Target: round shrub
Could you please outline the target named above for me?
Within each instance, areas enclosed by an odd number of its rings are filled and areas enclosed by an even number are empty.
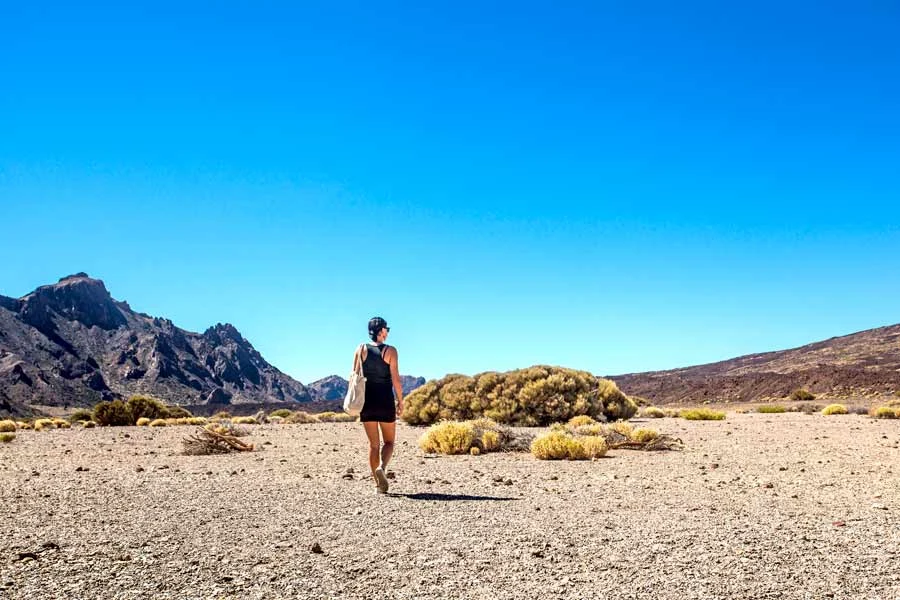
[[[55,429],[56,425],[52,419],[43,418],[41,419],[37,419],[34,424],[34,431],[42,431],[46,429]]]
[[[78,409],[73,414],[68,417],[69,423],[75,423],[81,421],[90,421],[92,418],[92,412],[84,409]]]
[[[149,427],[165,427],[169,425],[169,424],[166,419],[155,419],[149,423]]]
[[[663,418],[666,416],[665,412],[661,409],[657,407],[650,406],[645,408],[641,410],[641,416],[648,418]]]
[[[478,447],[477,446],[473,446],[470,450],[470,455],[475,456],[476,456],[480,455],[480,451]]]
[[[126,403],[119,400],[105,401],[96,404],[93,410],[92,420],[103,426],[126,426],[134,424],[131,412]]]
[[[679,412],[679,416],[687,420],[724,420],[727,414],[723,411],[717,411],[705,408],[699,408],[697,409],[684,409]]]
[[[0,433],[0,442],[5,443],[9,443],[13,441],[15,439],[16,435],[13,433]]]
[[[93,421],[88,420],[90,421],[83,421],[82,424],[83,428],[87,429],[88,428],[95,428],[97,424]]]
[[[606,441],[603,437],[586,437],[577,440],[582,447],[585,456],[589,459],[601,458],[606,455],[608,448]]]
[[[822,414],[827,416],[832,415],[845,415],[849,412],[845,405],[839,404],[831,404],[822,409]]]
[[[584,446],[575,438],[568,434],[556,431],[552,431],[535,438],[531,444],[531,453],[537,458],[543,460],[582,460],[587,458]]]
[[[816,396],[805,389],[801,388],[794,391],[789,396],[790,400],[794,401],[798,401],[809,402],[815,400]]]
[[[784,406],[775,404],[770,404],[757,407],[757,412],[764,414],[776,414],[785,413],[787,409]]]
[[[17,429],[29,430],[33,429],[33,424],[29,422],[25,421],[18,421],[15,425],[19,428]]]
[[[230,412],[226,411],[219,411],[212,416],[210,420],[222,420],[231,419],[232,416]]]
[[[0,420],[0,432],[14,432],[17,430],[17,426],[15,422],[11,420]]]
[[[357,417],[341,412],[323,412],[316,415],[320,422],[356,422]]]
[[[53,418],[53,422],[56,428],[63,429],[67,429],[71,427],[71,424],[67,420],[59,418]]]
[[[605,404],[604,413],[609,421],[624,420],[628,420],[637,414],[638,408],[637,404],[629,397],[622,395],[610,398]]]
[[[320,422],[317,416],[311,414],[304,411],[295,411],[283,420],[285,424],[307,424],[318,423]]]
[[[629,438],[633,441],[641,443],[645,443],[653,440],[659,437],[659,433],[653,429],[645,428],[640,428],[633,431]]]
[[[283,419],[291,415],[292,411],[286,408],[278,409],[273,411],[269,414],[269,418],[275,417],[279,417]]]
[[[419,442],[421,449],[427,453],[436,453],[453,455],[469,453],[475,441],[475,431],[471,423],[448,421],[431,426],[422,437]]]
[[[141,418],[137,419],[136,425],[139,426],[146,426],[150,425],[151,419],[147,417],[139,417]]]
[[[630,424],[623,422],[617,422],[607,426],[610,430],[620,434],[630,439],[633,434],[633,428]]]
[[[588,426],[597,424],[597,421],[591,417],[586,415],[578,415],[568,420],[567,426],[572,429],[577,428],[581,426]]]
[[[873,418],[884,419],[893,419],[898,418],[898,411],[891,407],[883,406],[881,407],[875,408],[869,413]]]
[[[525,426],[544,426],[554,422],[566,421],[577,415],[612,418],[625,418],[629,406],[637,407],[611,381],[600,379],[587,372],[548,366],[535,366],[529,368],[500,373],[496,372],[481,373],[472,377],[456,374],[430,381],[410,394],[406,399],[402,419],[412,425],[429,425],[439,421],[463,421],[484,416],[499,423]],[[607,405],[614,416],[608,416]]]
[[[232,423],[238,425],[257,425],[259,424],[258,420],[254,417],[250,416],[241,416],[232,418]]]

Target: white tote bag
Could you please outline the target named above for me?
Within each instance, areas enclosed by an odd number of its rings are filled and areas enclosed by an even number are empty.
[[[363,363],[362,352],[365,345],[361,344],[358,352],[359,358],[358,368],[354,364],[354,369],[349,378],[347,393],[344,400],[343,408],[345,412],[353,416],[359,416],[362,410],[365,400],[365,389],[366,379],[363,373]]]

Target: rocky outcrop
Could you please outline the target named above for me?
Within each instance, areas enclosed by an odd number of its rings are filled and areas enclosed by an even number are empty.
[[[179,329],[168,319],[152,317],[133,311],[127,303],[114,300],[101,281],[79,273],[61,279],[58,283],[42,287],[19,299],[0,296],[0,414],[19,414],[41,406],[89,406],[101,400],[127,396],[136,393],[151,394],[178,405],[308,402],[312,399],[305,386],[270,365],[232,324],[218,324],[199,334]]]

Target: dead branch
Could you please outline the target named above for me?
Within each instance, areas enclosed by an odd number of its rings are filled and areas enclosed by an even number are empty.
[[[183,439],[184,454],[219,454],[237,451],[252,451],[254,448],[253,444],[243,442],[235,436],[208,429],[197,429],[194,434]]]

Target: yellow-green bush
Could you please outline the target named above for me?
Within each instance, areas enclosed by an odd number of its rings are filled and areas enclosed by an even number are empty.
[[[822,414],[827,416],[830,415],[845,415],[849,412],[845,405],[835,403],[827,406],[822,410]]]
[[[13,433],[0,433],[0,442],[5,443],[7,443],[11,442],[15,439],[16,435]]]
[[[257,425],[259,424],[258,420],[254,417],[250,416],[240,416],[232,418],[232,423],[238,425]]]
[[[776,404],[768,404],[757,407],[757,412],[765,414],[776,414],[785,413],[787,409],[784,406]]]
[[[82,423],[82,427],[86,429],[89,428],[93,428],[97,426],[97,424],[93,421],[83,421]]]
[[[473,424],[466,422],[446,421],[431,426],[418,442],[423,452],[455,455],[469,453],[476,439]]]
[[[0,420],[0,432],[14,432],[17,430],[17,426],[15,422],[11,420]]]
[[[886,419],[894,419],[900,417],[897,410],[891,407],[885,406],[873,408],[870,413],[873,418]]]
[[[230,412],[226,411],[220,411],[211,416],[211,420],[224,420],[231,419],[232,416]]]
[[[624,420],[631,419],[638,411],[638,406],[632,399],[623,395],[612,397],[605,402],[604,414],[609,421]]]
[[[607,429],[602,424],[597,423],[592,425],[583,425],[574,428],[566,427],[566,431],[582,436],[603,436]]]
[[[698,408],[696,409],[684,409],[679,412],[679,416],[687,420],[723,420],[727,417],[725,411],[720,411],[704,408]]]
[[[428,382],[408,396],[401,417],[405,422],[416,425],[425,425],[448,420],[462,421],[480,417],[489,418],[499,423],[527,426],[539,426],[568,420],[576,415],[605,416],[607,404],[619,419],[622,407],[635,406],[611,381],[600,379],[587,372],[548,366],[537,366],[503,373],[487,372],[470,377],[456,374]]]
[[[17,421],[16,425],[18,429],[29,430],[33,429],[33,424],[29,422],[25,421]]]
[[[576,438],[569,434],[556,431],[552,431],[537,437],[531,442],[531,453],[537,458],[543,460],[582,460],[587,458],[586,452],[584,446]]]
[[[637,442],[644,443],[651,441],[659,437],[659,433],[653,429],[645,428],[638,428],[632,432],[630,436],[628,436],[630,440]]]
[[[278,409],[274,410],[269,414],[269,418],[275,417],[279,417],[283,419],[291,415],[292,411],[286,408],[281,408],[283,409]]]
[[[357,417],[341,412],[323,412],[316,415],[320,422],[356,422]]]
[[[271,424],[279,424],[284,422],[285,418],[277,416],[273,416],[269,415],[268,419]]]
[[[131,395],[125,404],[126,408],[130,415],[131,424],[142,418],[146,418],[152,421],[158,419],[173,418],[175,415],[170,414],[168,408],[162,400],[148,395]]]
[[[580,415],[573,417],[567,422],[567,426],[571,429],[574,429],[583,426],[588,426],[597,424],[597,421],[591,417],[586,415]]]
[[[38,419],[34,422],[34,431],[42,431],[46,429],[55,429],[56,426],[53,420],[48,418],[44,418]]]
[[[118,400],[99,402],[93,409],[92,419],[100,425],[109,426],[126,426],[135,424],[131,412],[125,402]]]
[[[805,389],[801,388],[794,391],[789,396],[790,400],[807,402],[815,400],[816,396]]]
[[[667,415],[665,413],[662,409],[652,406],[641,409],[641,416],[648,418],[663,418]]]
[[[60,418],[54,418],[53,421],[56,428],[61,429],[67,429],[71,427],[71,424],[67,420]]]
[[[630,424],[623,422],[618,422],[608,425],[609,429],[626,437],[630,439],[633,433],[633,428]]]
[[[92,419],[92,415],[91,411],[83,409],[79,409],[67,418],[70,423],[75,423],[81,421],[88,421]]]
[[[149,423],[149,427],[165,427],[169,425],[169,424],[166,419],[155,419]]]
[[[317,416],[306,412],[297,410],[284,419],[284,424],[307,424],[318,423],[320,422]]]
[[[137,419],[136,424],[138,426],[148,426],[150,423],[151,421],[152,420],[146,417],[141,417]]]
[[[606,455],[608,448],[606,441],[603,437],[586,437],[577,440],[581,446],[587,459],[591,459],[600,458]]]

